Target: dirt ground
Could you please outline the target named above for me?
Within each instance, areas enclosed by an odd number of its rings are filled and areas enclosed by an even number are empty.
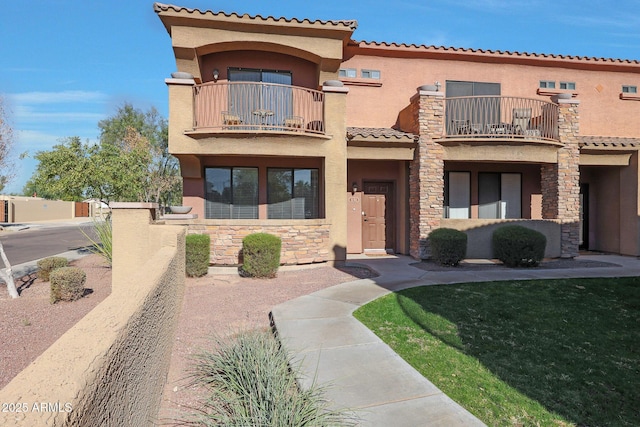
[[[230,268],[229,274],[213,274],[200,278],[187,278],[181,316],[177,327],[168,379],[162,398],[162,405],[157,424],[162,425],[172,425],[189,414],[197,403],[198,390],[188,387],[188,377],[192,364],[192,356],[211,347],[211,336],[224,335],[244,329],[269,327],[269,313],[271,308],[290,299],[305,295],[330,286],[360,278],[372,277],[373,273],[364,268],[352,267],[338,269],[323,264],[318,266],[303,267],[286,271],[280,271],[275,279],[260,279],[242,278]],[[0,285],[0,389],[4,386],[43,352],[71,327],[111,293],[111,270],[98,255],[90,255],[70,264],[82,268],[87,274],[87,294],[78,301],[49,304],[49,282],[43,282],[34,274],[15,281],[21,297],[14,300],[9,297],[4,284]]]
[[[189,414],[200,396],[197,389],[189,387],[188,376],[193,363],[191,357],[204,350],[212,348],[211,337],[230,334],[240,330],[269,327],[269,311],[275,306],[288,300],[312,293],[318,290],[360,278],[372,277],[373,273],[364,268],[352,267],[338,269],[323,265],[290,271],[280,271],[275,279],[261,279],[241,278],[237,274],[211,275],[200,278],[187,280],[181,316],[173,348],[171,365],[159,415],[159,425],[172,425]]]
[[[69,264],[81,268],[87,275],[84,297],[74,302],[59,302],[55,304],[50,304],[50,284],[39,279],[34,274],[15,280],[20,297],[16,299],[9,298],[5,283],[0,284],[0,389],[10,382],[14,377],[34,360],[62,335],[111,293],[111,270],[99,255],[90,255]]]

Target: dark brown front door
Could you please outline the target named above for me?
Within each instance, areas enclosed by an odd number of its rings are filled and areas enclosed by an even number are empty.
[[[393,190],[393,183],[389,182],[364,182],[364,194],[362,199],[363,221],[363,250],[382,249],[394,249],[395,236],[394,229]]]

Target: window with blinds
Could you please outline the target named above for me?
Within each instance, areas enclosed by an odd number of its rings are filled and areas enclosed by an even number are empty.
[[[212,167],[205,169],[206,191],[205,218],[212,219],[258,219],[258,168],[236,167]]]
[[[318,218],[319,183],[318,176],[318,169],[299,169],[269,168],[267,171],[267,177],[268,219],[309,219]]]

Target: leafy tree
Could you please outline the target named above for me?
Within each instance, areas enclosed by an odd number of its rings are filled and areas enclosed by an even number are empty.
[[[181,194],[181,182],[178,163],[176,159],[168,153],[168,129],[166,121],[152,108],[146,113],[135,109],[129,104],[124,104],[113,117],[99,122],[101,133],[100,142],[96,144],[82,143],[78,137],[67,138],[51,150],[38,152],[35,156],[39,163],[35,172],[25,188],[25,195],[35,192],[42,197],[77,201],[88,198],[95,198],[108,203],[112,201],[147,201],[157,202],[165,206],[179,198]]]
[[[11,154],[14,142],[13,133],[13,129],[8,121],[3,99],[0,95],[0,192],[4,187],[13,177],[13,163],[11,158]]]
[[[39,163],[36,171],[25,187],[24,194],[37,194],[42,197],[52,199],[58,199],[74,201],[80,201],[85,199],[87,182],[86,175],[89,169],[89,146],[82,143],[79,137],[70,137],[54,146],[51,151],[40,151],[33,156]]]
[[[113,145],[119,148],[129,155],[129,161],[133,162],[132,167],[142,167],[142,161],[146,164],[144,174],[133,178],[136,184],[134,200],[157,202],[164,206],[174,204],[180,200],[182,192],[178,160],[169,154],[168,147],[168,122],[152,107],[146,112],[136,109],[130,103],[126,103],[118,109],[116,116],[99,122],[98,126],[101,130],[101,145]],[[148,157],[143,151],[147,149]],[[142,173],[142,168],[136,170]]]
[[[11,178],[12,163],[10,159],[10,155],[13,143],[13,130],[7,121],[3,100],[0,96],[0,191]],[[1,240],[0,243],[0,258],[4,261],[5,269],[0,269],[0,277],[6,284],[9,295],[13,298],[17,298],[18,294],[13,277],[11,265],[6,255]]]

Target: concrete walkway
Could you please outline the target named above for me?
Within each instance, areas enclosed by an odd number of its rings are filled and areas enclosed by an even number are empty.
[[[362,426],[483,426],[484,424],[452,400],[409,365],[375,335],[351,315],[355,309],[390,292],[423,285],[504,280],[563,278],[640,276],[640,262],[637,258],[605,255],[588,255],[576,259],[612,263],[618,266],[565,269],[512,269],[500,268],[483,270],[425,271],[411,266],[416,260],[402,256],[350,259],[349,264],[364,265],[379,273],[380,277],[353,281],[322,290],[276,306],[272,311],[273,321],[283,343],[301,364],[303,376],[301,380],[303,387],[309,387],[314,380],[319,384],[330,384],[326,397],[337,406],[353,409],[360,418]]]

